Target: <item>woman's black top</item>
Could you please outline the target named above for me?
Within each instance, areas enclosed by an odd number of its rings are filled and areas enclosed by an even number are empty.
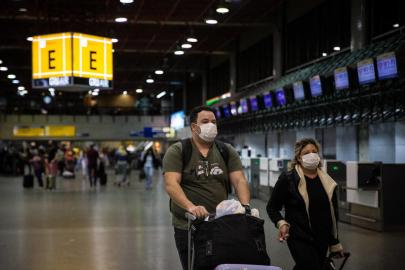
[[[327,195],[319,177],[312,179],[306,176],[305,177],[306,181],[306,185],[309,199],[309,215],[310,219],[311,227],[315,240],[322,245],[327,246],[329,241],[330,235],[332,228],[332,222],[330,204]]]

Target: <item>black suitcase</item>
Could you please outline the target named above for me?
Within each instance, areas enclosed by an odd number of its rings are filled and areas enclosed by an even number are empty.
[[[29,175],[31,174],[27,175],[24,175],[23,178],[23,187],[26,188],[33,188],[34,184],[34,179],[33,175]]]
[[[219,265],[224,263],[237,264],[270,265],[270,258],[267,253],[265,240],[264,227],[264,220],[245,214],[231,214],[210,221],[196,222],[193,224],[194,230],[191,237],[193,241],[194,256],[193,263],[197,269],[212,269]]]
[[[104,173],[100,175],[100,185],[102,186],[106,186],[107,182],[107,177],[106,173]]]

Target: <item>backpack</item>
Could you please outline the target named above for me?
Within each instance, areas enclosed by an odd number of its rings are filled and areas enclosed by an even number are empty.
[[[189,138],[181,140],[182,150],[182,172],[186,168],[191,159],[192,153],[192,145],[191,138]],[[228,148],[223,141],[215,140],[214,142],[222,157],[227,167],[229,159],[229,152]],[[226,189],[229,195],[232,191],[229,179],[225,184]]]

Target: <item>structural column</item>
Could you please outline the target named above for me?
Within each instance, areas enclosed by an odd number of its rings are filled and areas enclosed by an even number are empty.
[[[231,96],[234,96],[236,92],[237,86],[237,61],[238,45],[238,41],[235,41],[234,44],[233,49],[230,54],[230,62],[229,60],[230,66],[229,64],[230,72],[230,78],[229,87]]]
[[[184,112],[188,111],[187,110],[187,89],[188,79],[188,75],[186,72],[184,75],[184,81],[182,91],[182,107]]]
[[[286,4],[283,2],[282,6],[276,14],[272,32],[273,38],[273,69],[272,74],[274,79],[280,78],[283,74],[284,64],[284,56],[283,58],[284,50],[284,35],[286,22],[285,20],[286,8]]]
[[[369,43],[370,39],[369,28],[369,9],[370,7],[369,0],[351,0],[351,50],[352,52],[365,47]]]

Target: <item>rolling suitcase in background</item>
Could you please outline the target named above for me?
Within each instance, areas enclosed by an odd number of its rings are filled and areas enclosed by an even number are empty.
[[[107,182],[107,175],[106,173],[102,173],[100,176],[100,185],[102,186],[106,186]]]
[[[23,176],[23,187],[26,188],[33,188],[34,184],[34,178],[32,174],[28,174]]]

